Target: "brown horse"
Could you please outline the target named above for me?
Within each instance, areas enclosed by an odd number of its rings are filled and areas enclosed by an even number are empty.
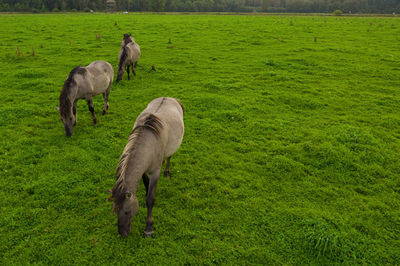
[[[114,198],[113,211],[118,213],[118,232],[124,237],[130,233],[130,225],[133,218],[137,213],[139,208],[139,202],[136,196],[137,189],[141,179],[143,179],[146,191],[147,218],[146,223],[145,236],[150,236],[153,234],[152,223],[152,210],[154,202],[156,186],[159,178],[163,161],[167,159],[164,176],[169,176],[169,164],[171,156],[176,152],[182,141],[184,132],[183,113],[183,107],[177,99],[165,97],[154,99],[138,117],[135,122],[127,144],[122,154],[117,168],[116,183],[111,191],[112,195],[109,199]]]
[[[114,74],[113,68],[108,62],[102,61],[95,61],[85,67],[79,66],[75,68],[70,72],[66,81],[65,82],[59,98],[60,106],[56,108],[60,114],[60,118],[64,125],[66,136],[70,137],[72,134],[72,129],[75,125],[77,120],[76,108],[78,99],[86,99],[93,118],[94,126],[98,122],[94,112],[92,97],[102,93],[104,98],[104,106],[102,115],[105,115],[108,108],[108,99]]]
[[[124,34],[124,37],[122,42],[121,43],[121,47],[118,58],[119,62],[117,76],[117,82],[121,80],[125,69],[128,75],[128,80],[130,79],[129,72],[129,68],[132,67],[132,73],[135,77],[136,73],[136,69],[137,63],[140,57],[140,46],[134,41],[133,37],[127,34]]]

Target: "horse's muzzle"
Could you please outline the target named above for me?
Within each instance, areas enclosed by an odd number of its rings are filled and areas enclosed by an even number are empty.
[[[123,237],[127,237],[129,233],[129,230],[124,230],[119,228],[118,230],[119,234]]]
[[[65,133],[67,137],[71,137],[72,135],[72,129],[71,129],[67,126],[65,126]]]

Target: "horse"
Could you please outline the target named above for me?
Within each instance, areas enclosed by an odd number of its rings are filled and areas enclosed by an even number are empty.
[[[113,212],[117,212],[118,222],[118,232],[122,237],[126,237],[130,232],[130,225],[133,218],[137,213],[139,208],[139,203],[136,194],[141,178],[145,186],[146,194],[147,216],[144,236],[152,236],[153,232],[152,225],[152,210],[154,203],[155,193],[163,162],[166,158],[166,164],[164,172],[164,177],[169,177],[169,166],[171,157],[179,148],[183,139],[184,131],[183,115],[184,111],[183,107],[179,101],[174,98],[163,97],[152,100],[137,118],[135,122],[127,143],[121,156],[117,167],[116,176],[116,184],[109,192],[113,194],[107,200],[114,199],[113,208]]]
[[[117,76],[117,82],[119,82],[122,78],[125,68],[128,75],[128,80],[130,79],[129,72],[129,68],[132,67],[132,73],[135,77],[136,73],[136,69],[137,63],[140,57],[140,46],[134,41],[133,37],[130,36],[125,38],[124,34],[124,38],[121,44],[121,48],[118,59],[119,61]],[[123,43],[127,43],[126,44],[122,47]]]
[[[63,86],[59,99],[60,106],[56,108],[59,112],[61,121],[62,121],[65,129],[65,133],[67,137],[72,136],[72,128],[76,125],[77,117],[76,111],[77,105],[77,101],[80,99],[86,99],[90,111],[92,115],[94,125],[97,125],[97,119],[94,112],[94,108],[92,98],[94,96],[102,93],[104,98],[104,106],[102,115],[105,115],[108,108],[109,108],[108,99],[114,75],[113,67],[108,62],[102,61],[95,61],[85,67],[78,66],[73,69],[69,74]]]

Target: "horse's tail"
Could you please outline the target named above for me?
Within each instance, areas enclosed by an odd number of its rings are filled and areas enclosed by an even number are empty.
[[[121,69],[128,55],[128,49],[126,45],[123,48],[123,50],[120,58],[119,65],[119,69]]]

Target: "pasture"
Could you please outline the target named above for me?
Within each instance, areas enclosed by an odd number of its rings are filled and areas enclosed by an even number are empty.
[[[400,262],[400,18],[367,17],[192,15],[120,14],[61,14],[25,15],[3,14],[0,18],[0,198],[0,265],[25,263],[44,264],[254,264],[394,264]],[[111,213],[112,203],[106,201],[115,182],[115,170],[136,118],[151,100],[161,96],[178,97],[185,108],[185,134],[182,145],[171,160],[171,179],[160,178],[153,210],[155,238],[142,238],[146,215],[144,186],[140,183],[138,194],[141,209],[132,222],[130,235],[122,239],[117,232],[116,215]],[[86,65],[95,60],[105,60],[116,66],[122,35],[130,31],[142,50],[135,77],[129,81],[125,73],[121,82],[112,84],[108,114],[101,116],[103,101],[101,94],[93,98],[98,124],[94,127],[85,100],[78,101],[78,120],[71,138],[66,138],[56,107],[62,86],[69,72],[78,65]]]

